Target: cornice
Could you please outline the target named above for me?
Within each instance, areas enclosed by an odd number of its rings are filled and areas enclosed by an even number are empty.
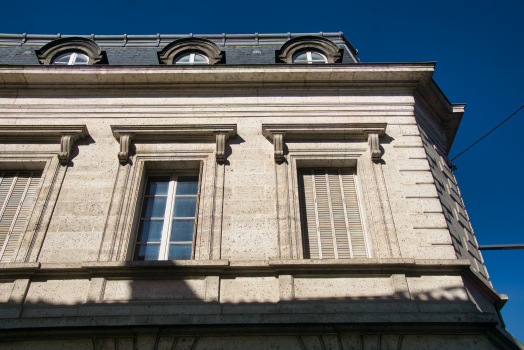
[[[193,124],[189,125],[111,125],[113,135],[120,143],[120,151],[118,154],[118,159],[122,165],[127,164],[129,155],[129,148],[132,141],[176,141],[209,142],[216,142],[216,158],[218,163],[225,162],[225,142],[230,138],[236,136],[236,124]]]
[[[135,135],[135,140],[155,140],[163,137],[174,140],[185,140],[214,141],[216,132],[226,133],[228,138],[236,136],[236,124],[191,124],[189,125],[111,125],[113,136],[118,140],[122,134],[127,134],[131,133]]]
[[[282,162],[284,158],[284,139],[290,140],[297,139],[308,141],[319,140],[368,140],[371,150],[371,156],[374,161],[380,161],[381,155],[379,137],[384,135],[388,123],[316,123],[312,124],[262,124],[262,134],[274,143],[274,157],[276,162]]]
[[[0,125],[0,139],[5,140],[28,141],[53,141],[60,140],[63,135],[68,134],[73,135],[73,142],[84,138],[89,135],[86,125]]]
[[[132,88],[172,88],[177,85],[189,87],[238,86],[356,86],[384,87],[405,86],[416,87],[422,80],[429,84],[434,70],[434,63],[375,63],[359,64],[349,64],[302,66],[285,64],[279,65],[231,65],[223,66],[215,65],[194,67],[170,65],[146,66],[105,66],[101,65],[87,66],[0,66],[0,88],[117,88],[121,87]]]
[[[69,162],[71,153],[71,149],[74,143],[78,140],[86,138],[89,134],[86,125],[0,125],[0,140],[4,141],[19,142],[60,142],[60,151],[58,154],[58,159],[62,165],[67,165]]]
[[[285,133],[287,139],[355,139],[359,137],[366,138],[369,133],[376,133],[380,136],[384,135],[388,123],[304,123],[302,124],[262,124],[262,131],[263,135],[272,140],[275,133]]]
[[[462,103],[452,104],[443,93],[432,78],[428,83],[422,84],[417,87],[415,94],[416,103],[419,105],[430,114],[436,117],[436,121],[438,126],[445,135],[446,139],[441,146],[445,154],[448,155],[457,132],[465,110],[466,104]]]

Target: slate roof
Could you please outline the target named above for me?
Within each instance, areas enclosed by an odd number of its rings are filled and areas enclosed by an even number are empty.
[[[109,65],[156,65],[160,64],[157,53],[170,43],[179,39],[191,37],[205,38],[214,42],[225,52],[225,65],[252,64],[276,64],[275,52],[281,48],[284,43],[291,39],[302,36],[321,36],[330,40],[343,49],[342,58],[342,63],[358,63],[357,51],[345,37],[342,32],[332,33],[321,33],[241,34],[200,35],[124,35],[62,35],[0,34],[0,65],[40,65],[35,52],[48,43],[58,38],[81,37],[94,40],[106,54]]]

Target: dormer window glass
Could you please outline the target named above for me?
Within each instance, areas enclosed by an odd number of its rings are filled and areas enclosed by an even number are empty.
[[[181,56],[175,60],[174,64],[209,64],[209,62],[208,58],[200,54],[196,53],[189,53],[191,54],[186,54]]]
[[[52,64],[55,65],[87,65],[89,61],[89,57],[86,55],[82,53],[74,52],[70,52],[59,56],[53,60]]]
[[[305,51],[307,52],[302,52],[293,57],[293,63],[312,64],[323,63],[327,63],[327,60],[325,56],[317,52],[311,51]]]

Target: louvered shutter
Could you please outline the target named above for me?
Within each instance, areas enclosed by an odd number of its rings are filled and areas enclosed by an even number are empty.
[[[314,169],[301,172],[299,178],[301,213],[305,253],[305,258],[342,258],[367,257],[367,253],[358,201],[357,192],[355,184],[355,169],[329,169]]]
[[[34,198],[37,190],[41,175],[41,172],[36,172],[26,171],[24,172],[12,171],[10,172],[2,172],[0,179],[0,245],[0,262],[7,262],[11,261],[14,255],[16,247],[25,227]]]

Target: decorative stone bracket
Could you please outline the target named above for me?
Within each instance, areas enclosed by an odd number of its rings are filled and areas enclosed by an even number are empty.
[[[332,124],[262,124],[262,132],[264,136],[272,141],[274,145],[274,157],[276,162],[282,162],[284,158],[283,146],[284,144],[284,137],[288,140],[300,140],[304,141],[327,140],[339,140],[350,141],[367,140],[370,146],[372,161],[378,161],[382,158],[379,146],[379,137],[384,135],[387,123],[334,123]]]
[[[71,149],[75,141],[86,138],[89,134],[86,125],[0,125],[0,140],[19,142],[54,142],[60,140],[60,150],[57,156],[61,165],[67,165],[70,159]]]
[[[129,156],[129,150],[131,142],[134,136],[135,136],[134,133],[121,133],[120,136],[120,152],[118,153],[118,157],[120,164],[124,165],[127,163]]]
[[[114,136],[120,143],[120,151],[118,154],[118,159],[123,166],[128,162],[129,156],[129,149],[132,141],[155,141],[174,142],[181,141],[204,142],[216,142],[216,159],[219,164],[225,162],[225,145],[227,140],[236,135],[236,124],[193,124],[191,125],[112,125],[111,128]]]
[[[369,133],[368,134],[368,142],[370,146],[371,153],[371,157],[373,161],[377,162],[381,160],[381,153],[379,145],[380,145],[379,140],[379,133],[377,132],[371,132]]]

